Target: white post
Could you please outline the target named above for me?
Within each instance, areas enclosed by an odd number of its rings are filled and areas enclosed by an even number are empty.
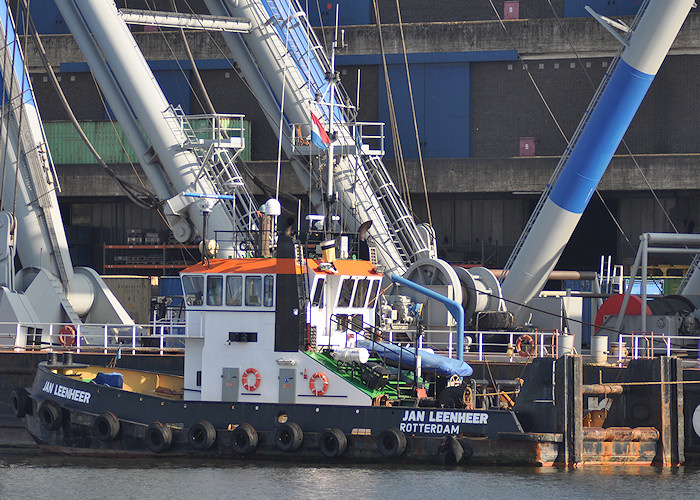
[[[623,337],[621,333],[618,336],[618,363],[620,364],[622,363],[622,359],[623,345],[624,347],[623,341]]]
[[[80,353],[81,339],[81,325],[79,324],[75,326],[77,326],[76,337],[76,353]]]
[[[104,341],[103,350],[104,354],[107,354],[108,338],[108,325],[106,325],[103,327],[104,333]]]
[[[449,334],[449,338],[448,336],[449,341],[448,346],[448,357],[452,358],[453,350],[453,333],[451,329],[450,328]]]

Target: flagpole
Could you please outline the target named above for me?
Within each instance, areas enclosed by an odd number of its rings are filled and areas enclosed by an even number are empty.
[[[334,184],[334,156],[333,133],[334,103],[335,77],[335,53],[337,45],[338,25],[338,7],[336,4],[336,11],[335,34],[332,46],[331,57],[331,73],[329,76],[330,93],[329,104],[329,131],[330,143],[327,150],[327,212],[328,222],[327,227],[331,229],[331,204],[335,201]]]

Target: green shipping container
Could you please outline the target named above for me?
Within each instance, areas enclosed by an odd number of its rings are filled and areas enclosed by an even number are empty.
[[[82,121],[80,124],[88,138],[102,158],[108,164],[115,164],[138,163],[135,153],[128,142],[119,123],[115,121]],[[72,123],[68,121],[44,122],[45,132],[54,163],[58,165],[65,164],[97,164],[95,159],[76,131]],[[245,148],[241,154],[241,158],[245,161],[250,161],[250,122],[243,119],[243,136],[245,140]],[[197,129],[194,122],[192,128]]]
[[[103,121],[85,121],[79,123],[89,140],[106,163],[111,164],[137,163],[136,155],[126,139],[121,127],[117,122]],[[67,121],[59,122],[43,122],[50,150],[55,164],[95,164],[96,160],[82,140],[71,122]]]

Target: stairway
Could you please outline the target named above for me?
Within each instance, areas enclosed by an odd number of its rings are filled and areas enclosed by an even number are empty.
[[[208,194],[230,195],[235,196],[235,200],[220,200],[232,224],[233,231],[237,234],[245,234],[247,239],[252,239],[250,232],[258,227],[257,203],[247,188],[235,162],[245,145],[242,136],[242,118],[241,116],[240,136],[231,136],[227,131],[226,127],[221,126],[221,121],[229,119],[224,115],[201,115],[212,123],[211,129],[207,131],[211,137],[202,138],[193,128],[189,118],[183,112],[180,106],[172,107],[172,111],[177,120],[178,136],[182,136],[182,146],[194,153],[201,166],[199,176],[205,177],[217,192]]]

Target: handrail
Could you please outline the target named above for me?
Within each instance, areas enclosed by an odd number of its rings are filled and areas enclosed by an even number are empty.
[[[35,323],[27,324],[11,322],[0,322],[0,349],[22,349],[40,351],[98,352],[119,354],[123,351],[131,351],[131,354],[156,352],[160,355],[171,354],[184,352],[185,326],[184,320],[172,320],[146,324],[107,324]],[[74,333],[63,329],[70,327]],[[26,330],[37,333],[25,333]],[[2,341],[7,338],[7,345]]]
[[[669,356],[678,356],[688,358],[697,359],[700,363],[700,336],[672,335],[667,335],[663,333],[647,332],[633,332],[630,334],[621,334],[618,336],[619,346],[617,357],[618,363],[622,363],[625,358],[637,359],[652,358],[658,355]],[[624,353],[629,349],[628,354]]]

